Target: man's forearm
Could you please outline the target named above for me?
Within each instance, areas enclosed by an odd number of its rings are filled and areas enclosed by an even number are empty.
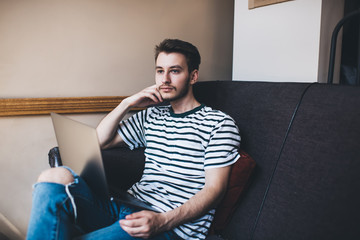
[[[198,218],[206,214],[210,209],[215,208],[224,195],[225,191],[224,189],[205,187],[185,203],[181,206],[171,211],[164,213],[166,221],[164,230],[169,230],[174,228],[182,224]]]
[[[192,220],[197,219],[204,215],[211,209],[215,208],[219,203],[222,199],[226,191],[228,182],[228,178],[230,173],[231,166],[226,166],[228,167],[217,168],[205,170],[205,187],[201,190],[181,206],[171,211],[164,213],[165,220],[164,229],[167,230],[172,229],[184,223],[188,222]]]
[[[101,121],[97,128],[97,132],[99,140],[100,145],[102,148],[106,148],[115,146],[123,141],[116,133],[117,128],[119,123],[123,118],[127,114],[131,108],[136,107],[146,107],[150,105],[155,104],[162,102],[162,98],[155,84],[143,90],[138,93],[126,98],[111,112]]]
[[[115,137],[119,122],[123,119],[125,115],[129,112],[130,108],[126,101],[122,101],[118,106],[105,117],[102,120],[96,128],[99,141],[101,147],[104,148],[110,147],[110,146],[115,143],[113,142]]]

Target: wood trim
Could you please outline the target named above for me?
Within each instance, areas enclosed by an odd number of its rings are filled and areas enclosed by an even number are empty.
[[[48,114],[52,112],[61,113],[96,113],[109,112],[113,109],[126,97],[122,96],[105,96],[100,97],[80,97],[58,98],[26,98],[4,99],[0,99],[0,116],[13,116],[36,115],[44,115]],[[138,109],[131,109],[134,110],[140,110]]]
[[[249,0],[248,3],[248,8],[251,9],[264,6],[273,4],[289,1],[293,1],[291,0]]]

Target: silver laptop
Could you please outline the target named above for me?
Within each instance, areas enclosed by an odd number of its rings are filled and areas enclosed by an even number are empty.
[[[51,116],[61,157],[62,162],[64,166],[68,166],[83,178],[95,194],[96,194],[100,197],[113,197],[117,200],[134,207],[153,211],[157,211],[150,206],[127,193],[123,191],[118,191],[114,196],[110,196],[102,158],[101,150],[98,140],[96,129],[87,125],[55,113],[51,113]]]

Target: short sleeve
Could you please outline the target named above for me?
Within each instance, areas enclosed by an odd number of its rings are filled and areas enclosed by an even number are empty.
[[[148,109],[141,111],[133,115],[129,118],[119,123],[118,133],[126,144],[128,145],[131,150],[141,147],[145,147],[146,143],[144,131],[144,125],[146,121],[146,117],[148,113]]]
[[[240,156],[238,152],[240,145],[240,137],[238,128],[232,118],[227,116],[215,126],[210,136],[210,140],[206,148],[205,153],[205,163],[204,168],[207,169],[212,168],[223,167],[228,166],[234,163],[238,160]]]

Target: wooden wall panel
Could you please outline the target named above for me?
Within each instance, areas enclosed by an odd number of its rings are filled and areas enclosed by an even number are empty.
[[[51,113],[49,112],[64,113],[96,113],[109,112],[119,104],[125,97],[121,96],[108,96],[104,97],[83,97],[61,98],[26,98],[4,99],[0,99],[0,116],[13,116],[36,115],[43,115]],[[140,110],[138,109],[131,109],[134,110]]]

